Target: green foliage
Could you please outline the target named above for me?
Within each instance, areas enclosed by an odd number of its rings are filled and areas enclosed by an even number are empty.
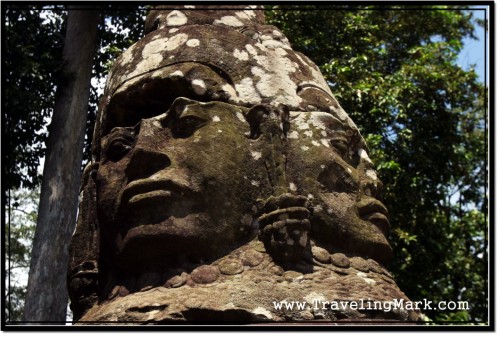
[[[6,285],[5,301],[6,305],[4,308],[7,321],[13,322],[22,320],[27,280],[27,276],[30,262],[31,250],[31,244],[34,234],[37,218],[37,207],[39,196],[38,190],[19,189],[10,192],[10,208],[7,213],[7,219],[5,233],[6,268],[5,280]]]
[[[104,82],[111,67],[115,59],[125,50],[138,40],[144,35],[144,25],[146,13],[146,8],[144,7],[125,5],[113,5],[103,6],[102,18],[98,28],[98,39],[92,72],[94,83],[91,89],[89,104],[89,114],[87,118],[84,154],[84,160],[82,164],[82,170],[91,157],[91,144],[100,97],[104,86]]]
[[[15,4],[8,4],[3,11],[5,34],[3,48],[6,54],[3,59],[5,92],[4,107],[2,112],[5,147],[4,158],[5,190],[22,187],[35,188],[41,183],[41,175],[37,172],[40,162],[45,154],[45,144],[48,135],[47,129],[55,102],[56,89],[62,79],[61,66],[66,14],[65,6],[50,6]],[[98,40],[92,73],[95,82],[91,89],[84,155],[84,162],[90,161],[90,145],[99,99],[99,94],[112,61],[123,51],[142,36],[146,9],[135,6],[119,5],[102,5],[102,15],[98,31]]]
[[[5,30],[4,44],[5,56],[2,60],[5,71],[4,82],[4,108],[2,112],[5,147],[3,166],[4,179],[2,205],[5,209],[6,225],[5,238],[8,263],[6,279],[6,309],[7,318],[12,321],[21,321],[29,266],[31,245],[36,218],[36,208],[38,204],[38,193],[33,192],[38,188],[41,181],[38,171],[41,158],[45,157],[45,143],[48,136],[47,129],[54,106],[57,87],[62,83],[61,65],[66,15],[65,6],[46,6],[19,4],[8,4],[3,11],[3,22]],[[98,42],[92,70],[96,85],[92,86],[87,123],[84,165],[90,158],[90,146],[99,97],[98,83],[106,77],[107,68],[113,59],[142,35],[144,22],[145,10],[134,7],[103,5],[101,21],[98,28]],[[22,187],[30,190],[18,189]]]
[[[3,187],[7,189],[23,187],[32,188],[38,185],[41,177],[37,171],[40,159],[45,154],[45,142],[47,138],[46,124],[54,106],[55,90],[58,80],[62,54],[62,45],[63,37],[60,33],[63,28],[63,21],[59,11],[52,15],[50,20],[46,20],[40,15],[42,6],[31,6],[31,10],[21,5],[13,5],[6,8],[3,13],[5,35],[3,41],[4,56],[1,61],[4,71],[4,109],[2,109],[3,129],[4,154],[3,171],[4,176]]]
[[[486,319],[486,265],[487,261],[485,181],[486,177],[485,110],[484,86],[478,82],[476,72],[461,69],[456,62],[464,38],[473,36],[472,13],[449,6],[429,6],[406,10],[399,8],[336,6],[301,6],[292,11],[276,7],[268,8],[268,22],[277,26],[289,37],[293,47],[312,58],[320,67],[336,97],[360,128],[372,151],[370,155],[376,164],[381,179],[385,185],[385,202],[391,214],[392,232],[391,241],[395,254],[391,268],[404,292],[413,300],[427,299],[437,301],[468,300],[472,308],[467,312],[437,311],[425,312],[433,320],[470,320],[484,323]]]

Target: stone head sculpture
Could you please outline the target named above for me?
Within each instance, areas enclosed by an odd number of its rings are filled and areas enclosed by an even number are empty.
[[[72,241],[68,283],[75,319],[82,321],[151,321],[156,323],[180,320],[274,321],[359,318],[360,313],[316,312],[285,313],[272,307],[273,303],[294,295],[311,300],[323,297],[316,289],[327,287],[336,294],[356,299],[364,296],[373,298],[404,297],[384,267],[393,253],[386,239],[389,229],[386,209],[380,200],[381,183],[367,154],[366,145],[357,128],[335,99],[315,64],[302,54],[294,51],[283,34],[277,28],[264,24],[263,10],[242,6],[200,8],[164,6],[151,11],[146,22],[146,35],[118,58],[108,78],[96,125],[93,143],[93,161],[85,170],[78,224]],[[406,312],[393,315],[398,319],[413,317]],[[159,308],[145,310],[153,299]],[[378,289],[366,289],[373,284],[380,284]]]

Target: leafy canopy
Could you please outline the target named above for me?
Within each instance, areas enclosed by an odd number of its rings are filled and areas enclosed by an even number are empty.
[[[294,48],[309,56],[321,69],[334,94],[360,128],[371,149],[370,155],[377,166],[380,178],[385,184],[385,202],[390,212],[392,227],[391,241],[395,254],[391,267],[401,288],[413,300],[454,301],[469,300],[470,311],[429,311],[424,313],[433,320],[444,320],[486,322],[486,274],[487,242],[485,237],[487,204],[485,193],[486,172],[485,113],[485,90],[473,69],[464,70],[457,65],[457,58],[466,37],[473,37],[474,27],[471,11],[464,11],[452,6],[422,6],[410,9],[406,6],[395,7],[337,5],[333,6],[270,6],[267,11],[268,22],[280,28],[290,40]]]

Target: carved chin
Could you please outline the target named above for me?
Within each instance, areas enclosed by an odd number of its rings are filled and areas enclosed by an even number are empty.
[[[222,225],[215,224],[206,213],[196,213],[180,218],[172,217],[159,223],[138,225],[130,229],[125,233],[117,237],[115,248],[116,261],[121,268],[140,268],[154,265],[159,266],[171,263],[185,257],[194,259],[211,256],[218,252],[224,243],[234,242],[234,236],[230,230],[224,229]]]

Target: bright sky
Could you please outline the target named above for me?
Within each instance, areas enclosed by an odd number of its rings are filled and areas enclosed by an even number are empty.
[[[477,25],[476,24],[475,33],[479,40],[469,39],[464,40],[464,47],[458,58],[458,64],[464,69],[470,69],[471,66],[475,64],[476,73],[479,75],[479,80],[484,83],[488,77],[486,76],[488,69],[487,70],[486,53],[485,55],[486,48],[485,29]],[[482,6],[473,6],[475,7],[473,11],[474,18],[478,18],[484,20],[487,13],[486,7]]]

